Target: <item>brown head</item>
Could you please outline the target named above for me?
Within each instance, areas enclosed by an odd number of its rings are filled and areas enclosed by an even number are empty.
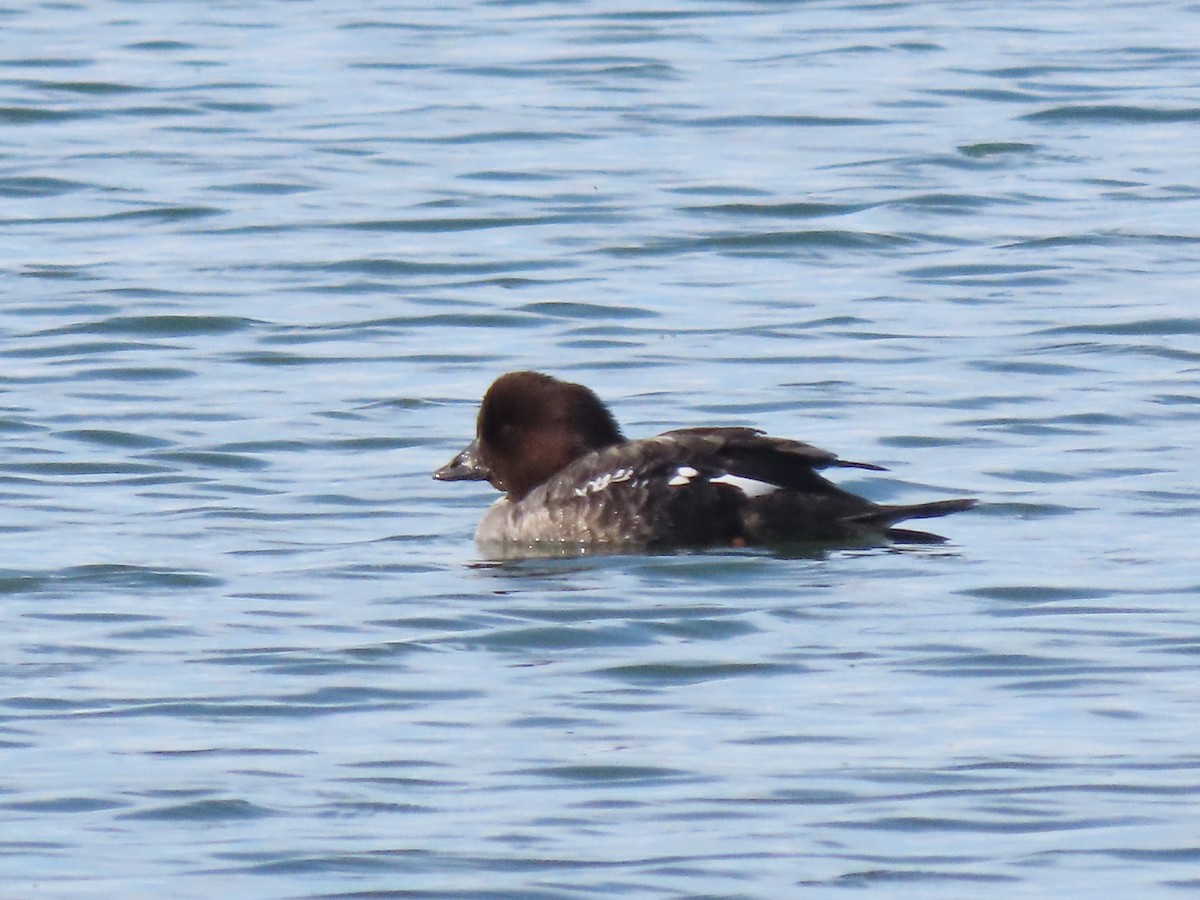
[[[485,394],[478,415],[476,441],[434,475],[441,480],[487,480],[514,502],[579,458],[596,450],[625,440],[610,412],[592,391],[581,385],[562,381],[540,373],[525,371],[508,373],[497,379]]]

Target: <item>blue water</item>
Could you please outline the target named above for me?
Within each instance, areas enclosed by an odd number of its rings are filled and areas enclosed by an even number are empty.
[[[1168,3],[529,3],[109,2],[0,5],[0,817],[2,896],[575,898],[588,897],[1185,897],[1200,888],[1200,500],[1195,461],[1200,408],[1200,46],[1200,6]],[[531,366],[595,387],[632,436],[690,424],[754,424],[891,470],[838,476],[841,484],[881,502],[979,496],[979,509],[937,523],[952,542],[933,548],[840,550],[796,558],[754,551],[489,564],[470,542],[490,487],[432,482],[429,474],[470,438],[477,398],[499,372]]]

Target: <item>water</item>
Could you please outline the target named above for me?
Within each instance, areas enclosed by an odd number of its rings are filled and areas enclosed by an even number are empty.
[[[809,4],[312,3],[49,3],[0,6],[0,492],[1,496],[0,890],[5,896],[840,897],[1189,897],[1200,884],[1196,427],[1200,412],[1198,284],[1200,8],[1184,4]],[[937,523],[952,543],[931,549],[834,551],[805,559],[751,551],[488,565],[469,540],[491,489],[434,483],[429,475],[469,438],[477,399],[497,373],[530,366],[594,386],[633,436],[682,425],[752,423],[891,470],[838,476],[845,486],[883,502],[978,495],[981,508]]]

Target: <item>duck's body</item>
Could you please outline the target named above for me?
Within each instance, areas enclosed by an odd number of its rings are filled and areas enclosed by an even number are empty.
[[[679,429],[648,439],[625,440],[607,408],[589,389],[531,371],[502,375],[488,391],[480,408],[476,441],[435,474],[439,480],[487,480],[507,494],[487,510],[475,534],[481,546],[511,556],[513,548],[568,548],[630,552],[691,547],[770,545],[801,542],[858,543],[887,539],[937,541],[937,536],[891,528],[901,520],[941,516],[972,507],[975,500],[959,499],[904,506],[882,506],[840,489],[817,473],[830,466],[880,470],[878,466],[837,459],[835,455],[801,442],[769,436],[755,429],[716,427]]]

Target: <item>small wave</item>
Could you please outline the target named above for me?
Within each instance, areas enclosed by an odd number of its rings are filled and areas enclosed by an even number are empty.
[[[1027,121],[1056,123],[1081,122],[1091,122],[1115,124],[1164,124],[1200,122],[1200,108],[1191,107],[1170,109],[1117,105],[1064,105],[1020,116]]]

